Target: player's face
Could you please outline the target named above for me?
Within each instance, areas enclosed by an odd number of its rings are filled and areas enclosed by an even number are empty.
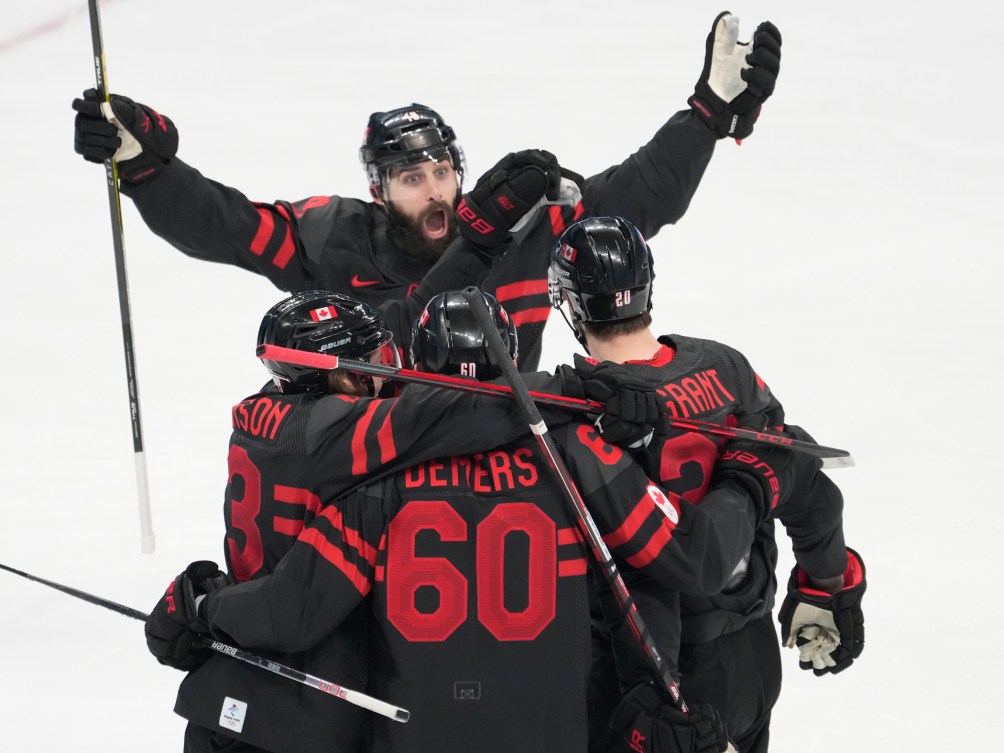
[[[458,192],[457,174],[448,160],[434,161],[430,160],[392,169],[385,182],[385,201],[392,205],[394,210],[428,241],[435,242],[450,239],[454,231],[453,214]]]

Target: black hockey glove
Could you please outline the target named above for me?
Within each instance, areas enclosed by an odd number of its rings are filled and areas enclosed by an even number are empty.
[[[720,753],[729,749],[729,737],[725,722],[720,713],[711,704],[699,704],[689,709],[689,714],[684,714],[650,683],[642,683],[630,689],[615,710],[611,723],[613,729],[622,733],[631,749],[640,753]]]
[[[145,629],[148,648],[160,663],[185,671],[194,670],[209,658],[209,650],[195,648],[195,643],[209,632],[204,616],[200,617],[197,602],[199,596],[226,585],[226,577],[218,568],[215,562],[208,561],[198,561],[192,563],[172,582],[147,619]]]
[[[751,496],[756,505],[760,521],[770,520],[774,509],[785,502],[796,488],[805,488],[812,476],[821,466],[821,460],[805,453],[793,452],[780,445],[776,446],[760,444],[740,439],[733,439],[726,444],[714,468],[711,484],[715,487],[724,484],[737,484]]]
[[[457,210],[459,231],[466,240],[484,250],[497,250],[517,223],[543,199],[557,200],[561,176],[561,170],[554,155],[544,150],[526,150],[508,154],[478,180],[474,188],[463,196]]]
[[[763,103],[773,93],[780,65],[781,49],[781,34],[771,22],[762,22],[754,32],[752,43],[738,43],[738,29],[739,19],[727,12],[723,12],[716,18],[706,42],[706,57],[701,76],[688,103],[709,128],[717,133],[719,138],[731,137],[740,141],[751,134]]]
[[[157,173],[177,152],[179,140],[178,132],[171,120],[146,106],[120,95],[110,95],[110,108],[104,107],[95,89],[88,89],[81,98],[73,99],[72,107],[76,111],[74,149],[87,160],[100,163],[112,158],[117,161],[120,176],[128,182],[139,182]]]
[[[574,368],[581,381],[583,394],[586,399],[605,403],[605,412],[595,420],[595,424],[602,437],[608,442],[629,448],[647,446],[660,419],[659,401],[653,385],[624,367],[608,361],[599,363],[591,362],[577,353],[574,358]]]
[[[862,653],[864,645],[864,621],[861,603],[866,588],[865,567],[859,554],[847,548],[848,565],[843,577],[843,586],[833,594],[816,587],[816,583],[799,566],[795,565],[788,583],[788,590],[778,614],[784,646],[799,648],[799,667],[804,670],[812,669],[816,676],[844,671]]]

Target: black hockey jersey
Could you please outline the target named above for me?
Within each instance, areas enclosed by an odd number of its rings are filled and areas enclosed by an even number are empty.
[[[340,394],[283,394],[270,385],[232,408],[233,429],[228,456],[229,477],[225,495],[226,555],[229,572],[239,582],[271,571],[322,505],[379,474],[391,472],[423,459],[473,449],[487,449],[525,435],[527,428],[514,401],[415,384],[406,386],[398,397],[386,399],[357,397]],[[542,373],[526,375],[528,383],[545,392],[560,392],[560,378]],[[549,420],[557,424],[569,422],[569,413],[549,410]]]
[[[437,455],[490,447],[520,437],[528,431],[514,401],[413,384],[392,399],[312,394],[283,394],[268,384],[262,391],[243,400],[232,409],[233,430],[228,457],[229,476],[225,496],[225,556],[231,579],[240,582],[270,574],[325,503],[376,476]],[[245,733],[259,746],[273,750],[309,750],[321,740],[350,751],[363,743],[364,719],[356,708],[339,703],[332,710],[318,692],[220,656],[214,656],[184,683],[176,705],[177,713],[215,731],[222,723],[233,697],[256,708],[265,702],[276,714],[288,718],[302,716],[301,724],[286,731],[283,724],[261,725],[252,718]],[[365,688],[367,675],[366,623],[349,618],[336,630],[302,652],[280,656],[282,663],[296,667],[310,666],[316,674],[356,689]],[[559,379],[545,374],[528,374],[527,382],[543,392],[559,392]],[[548,411],[549,420],[558,425],[571,419],[567,412]],[[188,704],[191,685],[200,691],[195,706]]]
[[[272,204],[252,202],[240,192],[207,178],[175,157],[155,176],[136,184],[122,182],[122,193],[131,198],[152,231],[189,256],[239,266],[267,277],[281,289],[293,292],[318,288],[344,293],[375,306],[387,298],[404,298],[416,288],[431,265],[406,255],[390,240],[386,213],[377,204],[336,196],[316,196],[294,203],[279,201]],[[586,216],[621,215],[636,225],[645,237],[653,237],[664,225],[678,221],[687,209],[713,153],[716,137],[689,109],[675,114],[647,144],[622,163],[584,181],[581,205],[574,207],[552,207],[535,225],[522,231],[495,261],[487,277],[473,269],[462,270],[448,285],[432,293],[477,283],[499,300],[516,323],[520,344],[520,369],[533,372],[539,362],[543,327],[551,310],[547,296],[547,267],[551,245],[569,223]]]
[[[330,653],[347,648],[326,643],[345,618],[356,620],[360,603],[372,613],[369,693],[409,709],[412,715],[406,726],[374,715],[372,749],[389,752],[580,753],[586,749],[586,691],[590,662],[590,624],[587,606],[587,551],[564,500],[528,439],[485,453],[430,460],[362,488],[340,502],[324,507],[271,575],[211,593],[207,598],[209,624],[215,636],[250,648],[288,652],[312,651],[306,671],[332,664]],[[671,501],[621,449],[605,444],[592,426],[573,424],[554,432],[610,549],[671,587],[698,589],[727,576],[740,548],[749,546],[755,524],[744,514],[749,500],[731,491],[713,491],[714,501],[699,507]],[[198,681],[200,669],[186,681],[179,699],[189,709],[214,706],[220,691]],[[296,727],[296,720],[274,718],[271,704],[247,710],[250,725]],[[288,698],[277,702],[277,707],[289,708]],[[236,735],[255,745],[256,738]]]
[[[624,366],[656,385],[668,415],[726,424],[778,428],[800,439],[812,439],[799,427],[786,424],[781,404],[739,351],[718,342],[672,334],[660,338],[662,348],[650,360],[628,362]],[[728,590],[710,596],[684,591],[680,597],[683,614],[682,641],[699,643],[733,631],[771,611],[776,590],[775,568],[777,556],[773,521],[762,523],[744,569],[741,564]],[[800,566],[820,578],[842,573],[847,565],[842,528],[842,497],[838,489],[821,470],[804,489],[795,492],[783,507],[774,511],[774,517],[785,526]],[[675,498],[700,505],[707,491],[713,467],[724,440],[682,430],[673,430],[650,445],[646,466],[651,474]]]

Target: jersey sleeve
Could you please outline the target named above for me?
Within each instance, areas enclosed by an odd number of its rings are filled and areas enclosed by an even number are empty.
[[[302,532],[271,574],[211,592],[206,598],[206,615],[212,636],[250,648],[265,649],[291,653],[305,650],[317,644],[336,627],[371,591],[375,576],[377,551],[387,521],[386,498],[381,483],[360,490],[337,503],[325,506]]]
[[[490,449],[516,440],[528,434],[529,428],[514,400],[475,394],[432,386],[412,384],[405,387],[396,399],[357,398],[341,395],[323,397],[312,413],[307,429],[307,443],[310,454],[327,469],[322,498],[334,498],[372,478],[436,457],[469,454]],[[530,390],[554,394],[560,391],[560,377],[538,371],[524,376]],[[545,408],[543,412],[549,422],[559,426],[571,420],[572,413]]]
[[[157,235],[185,254],[194,258],[237,266],[264,276],[279,288],[287,291],[330,288],[329,279],[349,279],[348,268],[341,274],[338,258],[325,258],[323,272],[305,247],[301,237],[299,221],[306,211],[331,207],[338,197],[316,197],[294,204],[279,202],[270,204],[253,202],[238,190],[205,177],[197,170],[175,157],[156,177],[137,183],[122,182],[122,193],[132,199],[147,226]]]
[[[743,493],[730,489],[712,489],[698,505],[682,503],[666,494],[625,451],[602,440],[593,426],[582,424],[565,426],[557,435],[569,470],[594,518],[608,548],[627,564],[664,585],[679,591],[711,595],[719,592],[730,578],[736,565],[752,545],[757,520],[753,502]]]
[[[842,520],[843,500],[841,491],[822,470],[817,469],[804,480],[800,480],[799,486],[782,506],[777,508],[776,514],[792,543],[792,550],[798,564],[814,578],[823,579],[843,575],[847,562]],[[785,425],[784,432],[802,441],[814,441],[810,435],[798,426]],[[797,456],[795,462],[812,462],[815,467],[814,459],[807,456]]]
[[[654,236],[664,225],[674,223],[684,215],[709,163],[717,141],[714,133],[699,121],[690,109],[675,114],[658,130],[653,139],[621,163],[587,179],[582,190],[582,205],[588,216],[618,215],[630,220],[647,239]]]

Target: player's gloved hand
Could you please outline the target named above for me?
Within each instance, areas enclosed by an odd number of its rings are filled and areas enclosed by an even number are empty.
[[[497,250],[516,224],[543,199],[557,199],[562,171],[554,155],[547,151],[533,149],[508,154],[478,180],[474,188],[463,196],[457,210],[459,232],[469,242],[485,250]]]
[[[75,151],[89,161],[100,163],[112,158],[117,161],[120,176],[128,182],[139,182],[157,173],[177,152],[179,140],[178,132],[171,120],[148,107],[123,96],[112,94],[109,102],[101,102],[95,89],[87,89],[81,98],[73,99],[72,107],[76,111],[74,145]]]
[[[629,448],[641,447],[648,444],[660,419],[659,401],[654,387],[644,379],[620,365],[607,361],[596,363],[576,354],[574,358],[574,369],[581,381],[583,394],[586,399],[605,403],[605,412],[595,420],[595,424],[602,437],[608,442]]]
[[[630,689],[615,710],[610,727],[621,733],[632,750],[642,753],[721,753],[729,749],[730,743],[726,724],[720,713],[711,704],[700,704],[690,707],[689,714],[684,714],[650,683],[642,683]]]
[[[706,57],[701,76],[688,103],[709,128],[717,133],[719,138],[730,137],[740,140],[750,135],[763,103],[773,93],[780,65],[781,47],[781,34],[771,22],[762,22],[754,32],[752,43],[738,43],[739,19],[728,12],[723,12],[716,18],[706,43]]]
[[[834,593],[823,590],[799,566],[795,565],[788,583],[788,590],[779,612],[784,646],[799,648],[799,667],[804,670],[812,669],[816,676],[844,671],[862,653],[864,645],[864,621],[861,603],[866,588],[865,567],[857,551],[847,548],[848,564],[843,577],[843,585]]]
[[[725,484],[738,484],[750,495],[756,504],[761,521],[770,519],[773,510],[784,503],[798,486],[805,489],[811,477],[822,465],[821,460],[805,453],[793,452],[782,446],[766,445],[734,438],[727,443],[714,467],[711,485],[715,487]]]
[[[195,643],[210,632],[203,613],[199,613],[199,605],[203,600],[199,597],[227,584],[226,577],[218,568],[215,562],[208,561],[195,561],[172,582],[147,619],[145,627],[145,632],[148,648],[160,663],[185,671],[196,669],[209,657],[209,651],[195,648]]]

